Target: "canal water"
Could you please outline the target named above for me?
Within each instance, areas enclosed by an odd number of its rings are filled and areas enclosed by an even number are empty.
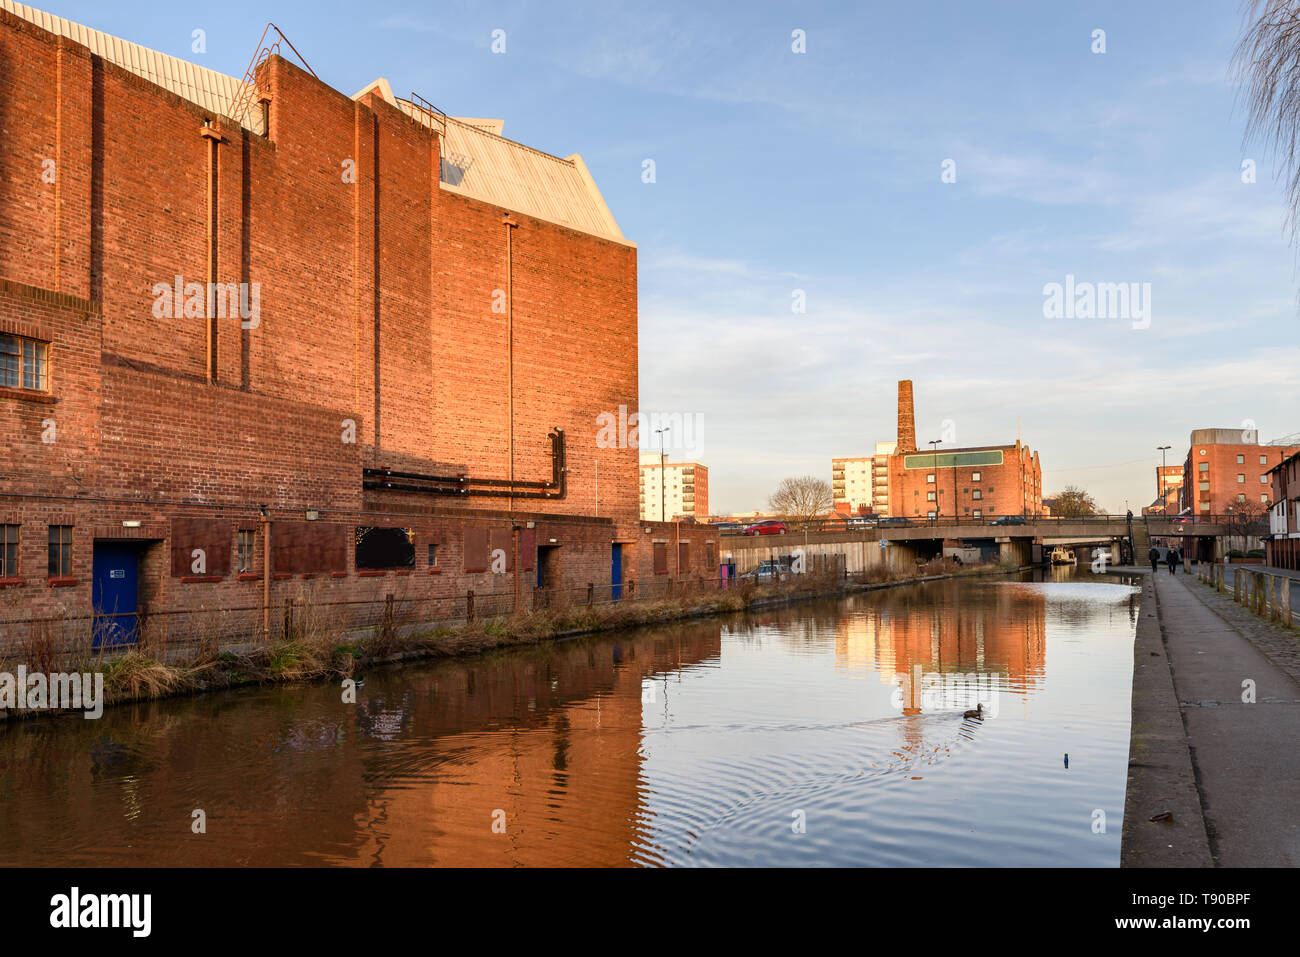
[[[930,583],[672,626],[554,643],[466,660],[371,671],[349,705],[336,685],[266,687],[109,709],[97,722],[76,717],[4,723],[0,732],[0,865],[703,866],[780,865],[993,866],[1118,866],[1129,738],[1132,649],[1140,593],[1123,576],[1091,574],[1085,565],[1009,577]],[[962,717],[982,704],[983,719]]]

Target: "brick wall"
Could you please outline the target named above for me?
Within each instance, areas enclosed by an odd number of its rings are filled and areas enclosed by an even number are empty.
[[[537,481],[551,479],[550,430],[563,428],[567,447],[566,498],[515,502],[515,515],[551,516],[560,554],[555,573],[566,587],[609,583],[611,543],[637,531],[637,449],[598,447],[597,415],[637,407],[636,249],[438,189],[439,139],[372,92],[355,101],[277,56],[261,65],[260,84],[271,91],[269,136],[259,137],[24,21],[0,12],[0,281],[0,330],[49,343],[52,388],[44,395],[0,393],[1,508],[22,522],[22,571],[4,592],[17,611],[88,609],[93,541],[138,536],[167,550],[172,520],[197,514],[253,522],[262,503],[282,518],[312,508],[349,525],[378,523],[366,510],[415,508],[425,535],[443,535],[453,569],[459,538],[431,518],[465,503],[414,496],[366,500],[361,487],[363,466]],[[258,313],[217,318],[210,352],[208,319],[155,308],[179,275],[183,282],[256,283]],[[142,544],[149,600],[170,604],[245,602],[254,585],[234,577],[181,584],[164,574],[153,544]],[[44,569],[45,527],[56,519],[75,525],[72,583],[49,588]],[[477,512],[453,523],[510,521],[508,496],[474,498]],[[340,595],[367,595],[378,586],[349,567],[346,577],[311,580]],[[422,569],[422,589],[463,591],[483,580]],[[494,292],[511,289],[511,312],[493,311]],[[42,443],[42,429],[53,419],[58,440]],[[123,520],[144,522],[145,533],[121,529]]]
[[[939,516],[952,518],[956,494],[958,518],[966,518],[979,509],[982,518],[1005,515],[1040,514],[1042,507],[1041,471],[1037,453],[1018,444],[997,448],[1003,452],[1003,464],[952,467],[942,465],[944,450],[939,450],[939,467],[904,468],[905,455],[889,456],[890,515],[911,518],[925,518],[930,510],[937,508]],[[920,451],[909,454],[924,461],[928,453]],[[930,492],[936,493],[936,502],[927,499]],[[933,484],[926,480],[932,473],[936,477]],[[949,452],[964,452],[973,450],[957,449]]]
[[[1239,506],[1238,495],[1244,495],[1248,504],[1257,511],[1262,507],[1261,496],[1268,496],[1272,502],[1272,485],[1266,473],[1300,448],[1251,444],[1203,444],[1190,447],[1183,466],[1183,483],[1178,494],[1178,508],[1180,512],[1189,509],[1195,514],[1222,515],[1230,508]],[[1245,479],[1238,483],[1238,474]],[[1208,482],[1209,488],[1201,488]]]

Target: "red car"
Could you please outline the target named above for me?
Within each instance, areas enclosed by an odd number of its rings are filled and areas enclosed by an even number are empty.
[[[764,520],[750,525],[743,529],[742,535],[764,535],[783,534],[788,531],[786,524],[778,520]]]

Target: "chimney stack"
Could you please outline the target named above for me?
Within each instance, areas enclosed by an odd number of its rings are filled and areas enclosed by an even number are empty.
[[[911,380],[898,380],[898,430],[897,441],[898,445],[896,454],[903,454],[917,451],[913,401],[913,389]]]

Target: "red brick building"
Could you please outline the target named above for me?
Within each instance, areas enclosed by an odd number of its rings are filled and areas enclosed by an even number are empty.
[[[1142,515],[1176,515],[1179,510],[1179,496],[1183,481],[1184,465],[1155,466],[1157,495],[1150,505],[1142,508]]]
[[[277,54],[261,60],[252,86],[27,8],[0,1],[0,464],[0,621],[89,614],[93,604],[144,613],[281,604],[292,597],[375,608],[389,595],[453,609],[470,588],[482,596],[533,595],[533,586],[608,589],[622,581],[707,571],[703,533],[685,531],[690,557],[675,552],[659,572],[649,540],[673,533],[639,523],[637,449],[596,442],[599,414],[637,405],[637,248],[623,237],[580,157],[558,158],[503,138],[499,120],[458,120],[394,95],[384,79],[349,97]]]
[[[1274,501],[1269,471],[1300,448],[1295,446],[1259,445],[1254,430],[1230,429],[1199,429],[1191,432],[1188,451],[1183,467],[1183,481],[1179,493],[1178,512],[1199,517],[1225,514],[1247,508],[1252,514],[1264,514]]]
[[[1021,444],[960,448],[917,449],[912,400],[912,383],[906,380],[899,382],[897,451],[889,457],[889,515],[915,519],[933,517],[978,520],[1007,515],[1038,515],[1043,513],[1040,463],[1037,454]]]
[[[1267,565],[1294,570],[1300,570],[1300,453],[1293,453],[1269,471],[1273,504],[1270,513],[1269,529],[1270,535],[1265,541]]]

